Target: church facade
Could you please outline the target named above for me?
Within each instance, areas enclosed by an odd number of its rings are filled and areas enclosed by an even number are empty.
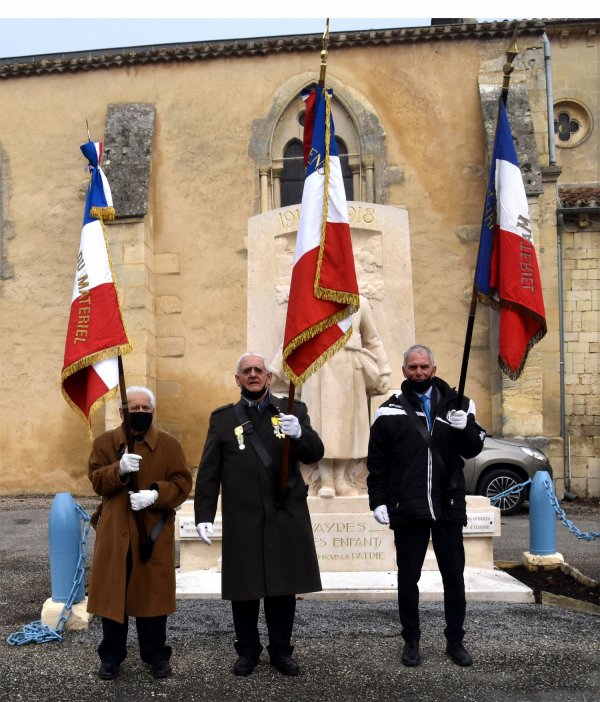
[[[250,288],[265,256],[249,257],[249,242],[262,231],[255,218],[264,216],[283,232],[295,230],[302,187],[301,143],[304,108],[299,93],[318,79],[321,36],[305,35],[0,60],[0,355],[2,359],[2,406],[0,494],[91,491],[87,480],[88,430],[60,395],[60,375],[86,188],[85,162],[78,147],[88,139],[104,140],[104,167],[112,189],[117,218],[106,226],[113,266],[133,352],[123,358],[128,384],[147,385],[157,391],[159,423],[182,441],[190,466],[197,465],[211,410],[237,398],[233,367],[250,341],[269,357],[276,352],[272,314]],[[544,294],[548,333],[532,350],[522,376],[515,382],[500,375],[497,362],[497,316],[484,305],[477,310],[465,392],[476,401],[480,423],[493,435],[526,437],[550,456],[558,494],[567,489],[581,496],[600,496],[598,355],[600,331],[599,284],[599,21],[587,20],[529,20],[331,33],[326,82],[333,91],[333,115],[340,147],[354,235],[366,244],[356,253],[361,291],[371,302],[392,365],[392,388],[402,383],[401,352],[414,341],[433,347],[440,377],[458,385],[503,67],[516,27],[517,55],[511,77],[508,112],[527,193]],[[94,434],[118,423],[117,402],[93,416]],[[393,272],[410,270],[410,292],[391,299]],[[396,265],[376,242],[380,239],[399,257]],[[393,209],[404,222],[395,237]],[[282,292],[273,278],[273,300]],[[374,216],[386,221],[383,235]]]

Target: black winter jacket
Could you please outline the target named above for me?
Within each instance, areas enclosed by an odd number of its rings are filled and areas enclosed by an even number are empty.
[[[400,403],[398,395],[392,395],[378,410],[371,428],[367,462],[368,470],[367,485],[371,510],[385,503],[388,507],[391,528],[405,522],[422,519],[458,521],[466,526],[465,481],[463,471],[464,462],[461,457],[468,458],[474,457],[482,450],[485,432],[476,422],[474,403],[465,397],[461,408],[469,414],[465,430],[453,429],[447,420],[448,411],[456,409],[457,393],[443,379],[433,377],[431,449]],[[405,380],[401,386],[402,396],[414,409],[418,420],[426,427],[427,421],[418,397]]]

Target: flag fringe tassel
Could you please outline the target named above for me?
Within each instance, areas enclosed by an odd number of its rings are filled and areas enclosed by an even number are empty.
[[[528,357],[528,355],[534,345],[538,343],[545,335],[547,330],[545,326],[532,336],[528,343],[519,367],[516,369],[509,367],[502,358],[498,355],[498,362],[501,369],[510,379],[514,381],[518,380],[522,373]]]
[[[322,354],[299,376],[289,367],[284,358],[283,363],[283,369],[289,379],[297,386],[302,384],[314,373],[318,370],[339,350],[345,345],[352,335],[352,326],[348,331]],[[286,357],[290,355],[291,351],[286,353]],[[286,348],[289,349],[292,343]]]
[[[63,383],[68,377],[77,372],[109,358],[128,353],[132,351],[132,345],[129,343],[105,349],[88,355],[79,359],[62,370],[61,377]]]
[[[100,220],[114,220],[116,215],[114,207],[91,207],[90,210],[90,216]]]

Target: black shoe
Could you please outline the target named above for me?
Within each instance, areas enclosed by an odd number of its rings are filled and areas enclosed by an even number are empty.
[[[105,680],[112,680],[116,678],[119,672],[119,664],[107,661],[102,661],[98,673],[98,678]]]
[[[247,676],[251,674],[258,663],[258,659],[246,656],[240,655],[234,664],[233,671],[236,676]]]
[[[288,655],[284,655],[270,661],[271,665],[275,667],[278,671],[284,675],[291,676],[297,676],[300,672],[299,667],[292,657]]]
[[[151,670],[153,677],[158,678],[166,678],[172,674],[172,669],[170,664],[168,660],[162,660],[155,663],[151,665]]]
[[[419,652],[419,641],[406,641],[404,645],[401,657],[402,663],[406,666],[412,667],[417,666],[421,663],[421,658]]]
[[[461,666],[471,666],[473,663],[473,659],[470,653],[466,650],[461,642],[448,642],[446,648],[446,652],[452,659],[455,663]]]

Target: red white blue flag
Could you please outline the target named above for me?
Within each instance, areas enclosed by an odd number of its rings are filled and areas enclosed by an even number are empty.
[[[360,306],[345,193],[340,161],[335,138],[331,107],[332,93],[319,86],[313,91],[302,93],[306,103],[304,126],[304,151],[306,171],[289,298],[283,348],[283,363],[285,372],[295,385],[301,384],[345,344],[352,334],[351,316]]]
[[[115,214],[109,184],[100,166],[102,155],[102,143],[89,141],[80,148],[88,162],[90,181],[88,187],[67,332],[61,381],[63,394],[68,403],[89,423],[91,412],[116,393],[118,382],[118,355],[132,351],[125,329],[116,285],[114,280],[103,220],[114,219]]]
[[[526,194],[504,103],[500,98],[498,122],[483,219],[480,246],[475,276],[476,291],[499,310],[500,323],[499,338],[499,365],[506,374],[513,379],[519,378],[525,364],[529,350],[546,334],[545,310],[536,253],[533,240]]]

